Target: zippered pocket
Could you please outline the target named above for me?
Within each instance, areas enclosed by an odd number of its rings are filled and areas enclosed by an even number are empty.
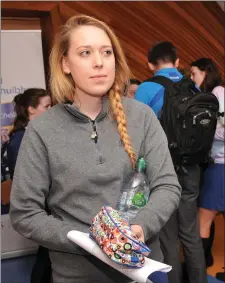
[[[185,118],[185,127],[183,127],[183,146],[185,150],[185,151],[190,152],[193,154],[202,150],[205,148],[210,148],[210,145],[212,142],[213,135],[214,131],[213,129],[214,125],[213,121],[214,117],[213,116],[213,111],[212,114],[209,110],[205,109],[202,112],[200,108],[193,107],[193,111],[190,109]]]
[[[204,111],[199,113],[194,116],[193,117],[193,125],[196,125],[196,120],[199,116],[203,115],[207,115],[208,114],[210,118],[212,116],[210,112],[207,110]]]

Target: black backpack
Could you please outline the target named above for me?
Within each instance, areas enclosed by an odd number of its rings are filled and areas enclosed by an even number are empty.
[[[219,104],[218,100],[214,94],[201,92],[196,88],[194,82],[188,78],[183,78],[178,82],[174,82],[163,76],[156,76],[147,81],[155,82],[162,85],[165,89],[163,106],[159,114],[159,118],[168,140],[168,145],[174,165],[191,165],[204,163],[208,163],[210,159],[210,152],[215,133],[217,122],[219,108]]]

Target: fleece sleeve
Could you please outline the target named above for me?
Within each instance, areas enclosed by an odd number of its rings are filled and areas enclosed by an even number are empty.
[[[159,122],[150,108],[147,112],[145,122],[145,137],[142,143],[144,155],[147,165],[146,173],[150,183],[151,194],[147,204],[136,216],[131,222],[131,224],[136,224],[142,226],[145,236],[146,241],[159,232],[169,219],[171,215],[178,207],[181,195],[181,188],[178,181],[168,148],[167,138]]]
[[[30,122],[22,141],[15,169],[11,195],[10,212],[10,216],[12,224],[15,230],[27,238],[35,241],[39,244],[53,250],[72,252],[78,247],[66,238],[69,231],[75,229],[71,225],[53,217],[52,215],[48,215],[45,210],[45,201],[48,195],[51,182],[51,177],[48,159],[48,153],[44,143],[40,136]]]

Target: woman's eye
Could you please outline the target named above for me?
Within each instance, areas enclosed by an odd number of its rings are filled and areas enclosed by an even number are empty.
[[[84,57],[89,55],[90,53],[90,51],[86,50],[84,51],[83,51],[79,54]]]
[[[105,49],[104,54],[109,55],[113,54],[112,53],[112,50],[106,50]]]

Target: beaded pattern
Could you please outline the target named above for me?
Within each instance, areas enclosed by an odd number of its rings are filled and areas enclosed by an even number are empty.
[[[127,221],[123,219],[117,210],[115,210],[109,206],[103,206],[98,214],[93,218],[92,223],[90,230],[90,237],[94,239],[105,253],[110,258],[114,261],[119,264],[125,265],[129,267],[139,268],[143,266],[145,261],[145,256],[148,256],[151,250],[143,243],[137,239],[135,235],[132,231]]]

